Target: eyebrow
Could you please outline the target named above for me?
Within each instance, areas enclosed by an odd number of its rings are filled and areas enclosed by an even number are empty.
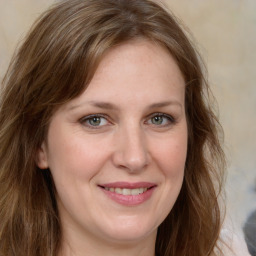
[[[173,105],[177,105],[181,107],[182,107],[182,104],[178,101],[174,100],[172,101],[168,101],[156,103],[154,103],[150,105],[149,106],[148,108],[150,109],[155,108],[159,108],[168,106]]]
[[[88,101],[87,104],[101,109],[115,110],[118,109],[118,106],[114,104],[108,102],[94,101]],[[147,108],[150,109],[165,107],[172,105],[176,105],[182,108],[182,104],[178,101],[174,100],[170,101],[167,101],[154,103],[148,106]],[[80,107],[85,104],[74,105],[70,107],[70,110],[72,110]]]

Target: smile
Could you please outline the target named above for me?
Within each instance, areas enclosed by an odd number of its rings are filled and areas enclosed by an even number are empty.
[[[111,187],[113,188],[104,187],[105,190],[118,194],[125,195],[125,196],[134,195],[138,195],[143,193],[147,191],[149,189],[147,188],[137,188],[133,189],[125,188],[115,188]]]
[[[111,183],[98,185],[107,197],[109,198],[116,203],[127,206],[134,206],[142,204],[150,199],[155,190],[157,186],[157,184],[149,182],[138,182],[134,183],[126,182],[113,182],[115,183]]]

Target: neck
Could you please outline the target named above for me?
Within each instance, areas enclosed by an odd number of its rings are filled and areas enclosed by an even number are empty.
[[[71,239],[63,239],[60,250],[58,256],[103,256],[101,255],[108,256],[155,256],[155,250],[156,232],[146,238],[139,241],[133,242],[135,241],[127,242],[107,241],[96,239],[86,237],[86,238],[82,239],[75,236],[69,237]]]
[[[77,247],[72,246],[72,247],[67,243],[63,243],[58,255],[59,256],[103,256],[101,255],[108,256],[155,256],[155,243],[152,241],[151,245],[148,244],[146,245],[142,242],[138,244],[125,244],[127,245],[113,244],[105,245],[101,243],[97,243],[94,247],[91,243],[90,246],[86,246],[89,244],[85,243],[84,242],[83,246]]]

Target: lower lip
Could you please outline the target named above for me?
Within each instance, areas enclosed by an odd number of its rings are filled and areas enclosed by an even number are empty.
[[[137,195],[127,195],[117,194],[117,193],[106,190],[103,188],[101,188],[106,195],[111,199],[119,204],[127,206],[134,206],[139,205],[150,199],[154,190],[155,190],[155,187],[152,187],[152,188],[141,194]]]

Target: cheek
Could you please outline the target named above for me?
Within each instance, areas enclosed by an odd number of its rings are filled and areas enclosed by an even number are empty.
[[[162,212],[159,219],[159,223],[163,221],[172,209],[178,197],[181,188],[183,183],[184,175],[184,171],[186,159],[187,149],[187,143],[186,136],[174,136],[160,145],[162,146],[155,149],[155,161],[159,170],[161,171],[162,175],[162,180],[160,190],[161,197],[160,198],[157,209],[161,208]]]
[[[162,155],[160,156],[159,157],[159,164],[161,165],[161,169],[166,179],[166,183],[170,183],[171,184],[171,188],[178,186],[178,188],[181,184],[183,180],[184,172],[185,165],[186,155],[182,149],[181,151],[179,147],[175,148],[171,148],[173,149],[169,150],[164,151]]]
[[[76,138],[64,140],[63,137],[58,141],[56,136],[54,142],[51,145],[51,150],[49,166],[51,171],[57,192],[58,200],[60,211],[72,213],[72,208],[76,212],[81,212],[83,209],[83,205],[90,203],[91,192],[91,188],[93,184],[93,179],[98,173],[102,165],[102,156],[98,153],[98,155],[90,143],[88,144],[82,143],[83,140]]]
[[[87,179],[91,179],[101,168],[104,163],[104,159],[106,158],[106,151],[98,149],[103,148],[94,141],[90,141],[90,139],[75,134],[68,136],[60,132],[57,134],[52,134],[49,137],[49,152],[48,156],[49,160],[49,167],[54,177],[55,175],[58,183],[60,179],[62,183],[67,183],[74,179],[82,180]]]
[[[179,180],[183,178],[184,171],[187,153],[187,141],[186,132],[185,135],[181,136],[177,136],[169,139],[167,140],[159,146],[155,148],[155,158],[157,163],[160,167],[165,176],[170,178],[174,180],[179,179]]]

